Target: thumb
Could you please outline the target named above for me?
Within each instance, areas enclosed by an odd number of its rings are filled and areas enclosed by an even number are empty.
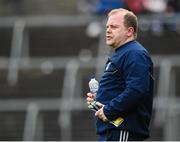
[[[100,111],[99,110],[95,112],[95,116],[98,116]]]
[[[102,108],[104,105],[102,103],[98,102],[96,102],[96,106],[97,104],[98,108]]]

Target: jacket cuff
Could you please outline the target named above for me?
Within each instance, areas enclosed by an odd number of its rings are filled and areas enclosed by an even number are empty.
[[[104,114],[107,118],[110,122],[111,121],[117,118],[116,117],[116,116],[112,114],[112,113],[109,108],[108,105],[105,105],[103,109]]]

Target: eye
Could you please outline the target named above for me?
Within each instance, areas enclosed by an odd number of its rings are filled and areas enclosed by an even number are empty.
[[[107,25],[106,28],[107,29],[110,27]]]
[[[117,26],[113,25],[112,24],[111,28],[114,29],[119,28]]]
[[[107,24],[106,29],[110,28],[113,29],[113,30],[118,28],[118,26],[116,25],[108,25]]]

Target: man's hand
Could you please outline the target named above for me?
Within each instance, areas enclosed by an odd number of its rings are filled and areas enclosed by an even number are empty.
[[[87,103],[88,105],[94,101],[96,97],[96,94],[91,93],[87,93],[87,99],[86,97]]]
[[[100,108],[97,112],[96,110],[95,116],[104,121],[105,122],[109,121],[108,120],[106,116],[104,114],[103,109],[104,105],[99,102],[96,102],[96,106],[97,104],[98,108]],[[89,106],[90,104],[91,103],[94,101],[95,101],[96,95],[97,94],[87,93],[87,99],[86,97],[87,103]]]
[[[100,108],[97,112],[96,110],[95,116],[104,121],[104,122],[108,122],[108,120],[103,111],[104,105],[99,102],[96,102],[96,105]]]

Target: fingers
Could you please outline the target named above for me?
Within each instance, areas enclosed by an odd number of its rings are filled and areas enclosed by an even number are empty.
[[[102,114],[102,110],[101,109],[103,108],[99,109],[100,110],[96,111],[95,115],[96,117],[100,117]]]
[[[88,93],[87,93],[87,99],[86,97],[87,103],[88,105],[95,100],[96,94]]]
[[[102,108],[104,105],[101,103],[100,102],[96,102],[96,105],[100,108]]]
[[[91,93],[87,93],[87,97],[94,99],[95,99],[96,95],[96,94]]]
[[[103,106],[102,108],[98,110],[95,114],[95,116],[104,121],[105,122],[109,121],[108,120],[106,116],[105,117],[103,110]]]

